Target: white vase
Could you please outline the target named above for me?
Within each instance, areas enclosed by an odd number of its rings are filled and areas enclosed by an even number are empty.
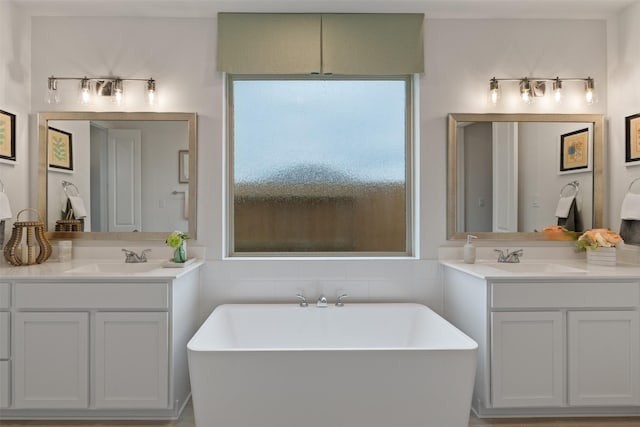
[[[593,265],[612,266],[616,266],[616,248],[614,247],[606,248],[608,247],[599,247],[595,249],[587,249],[587,263]]]

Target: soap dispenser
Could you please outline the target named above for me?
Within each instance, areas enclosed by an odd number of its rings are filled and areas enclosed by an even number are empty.
[[[464,263],[471,264],[475,263],[476,255],[476,249],[471,240],[478,237],[473,235],[468,234],[467,237],[467,241],[464,247],[463,253]]]

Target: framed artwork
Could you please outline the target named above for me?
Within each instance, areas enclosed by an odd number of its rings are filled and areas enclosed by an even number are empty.
[[[179,150],[178,155],[178,178],[179,183],[189,183],[189,154],[188,150]]]
[[[626,140],[625,152],[626,154],[625,159],[627,164],[633,164],[636,162],[640,161],[640,114],[634,114],[636,115],[629,116],[625,118]]]
[[[583,172],[590,170],[589,154],[589,129],[585,128],[561,135],[560,142],[560,174],[566,173]]]
[[[16,161],[16,116],[8,112],[0,110],[0,159],[12,161]]]
[[[72,134],[68,132],[50,127],[48,129],[48,161],[50,169],[62,172],[69,172],[73,171],[73,155]]]

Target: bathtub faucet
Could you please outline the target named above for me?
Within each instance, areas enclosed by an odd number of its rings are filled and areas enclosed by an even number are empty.
[[[316,304],[316,306],[320,308],[324,308],[328,306],[327,298],[323,295],[320,295],[320,296]]]

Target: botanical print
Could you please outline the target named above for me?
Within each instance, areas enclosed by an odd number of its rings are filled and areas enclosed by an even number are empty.
[[[15,141],[14,137],[15,127],[15,115],[0,110],[0,158],[4,159],[15,160]]]
[[[626,117],[626,162],[632,162],[640,160],[640,114],[635,114],[637,115]]]
[[[48,134],[48,151],[49,167],[60,169],[73,170],[72,157],[72,135],[67,132],[49,127]]]
[[[588,168],[588,129],[583,129],[581,130],[562,135],[561,140],[561,171]]]

